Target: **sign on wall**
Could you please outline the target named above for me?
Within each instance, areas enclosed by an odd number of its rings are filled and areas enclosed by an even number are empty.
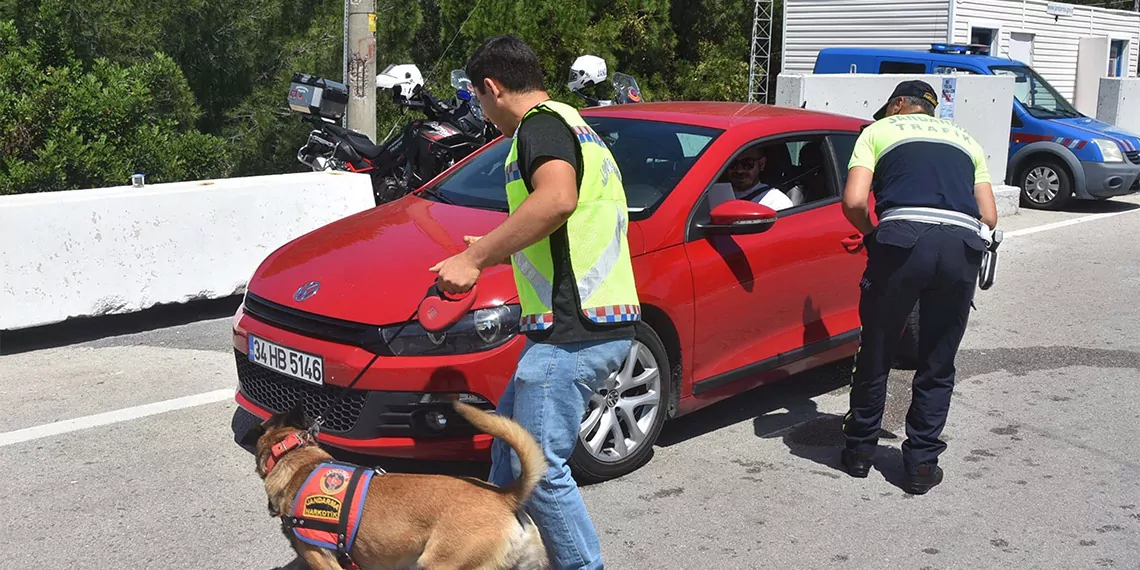
[[[1049,15],[1060,16],[1073,16],[1075,12],[1075,8],[1073,5],[1053,2],[1047,4],[1047,12]]]

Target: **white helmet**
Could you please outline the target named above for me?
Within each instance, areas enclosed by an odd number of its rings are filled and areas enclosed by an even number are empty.
[[[591,55],[583,55],[576,59],[571,66],[568,86],[571,91],[577,91],[589,87],[600,84],[605,82],[608,74],[605,60],[599,57]]]
[[[418,67],[413,64],[388,65],[376,78],[378,88],[391,89],[406,98],[411,97],[416,87],[422,87],[424,80]]]

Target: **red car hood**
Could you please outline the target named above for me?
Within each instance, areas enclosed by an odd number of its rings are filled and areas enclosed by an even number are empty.
[[[401,322],[410,317],[436,276],[428,270],[440,261],[464,250],[464,235],[482,236],[507,218],[504,213],[448,205],[408,196],[401,199],[334,222],[290,242],[267,257],[252,277],[249,287],[251,293],[275,303],[307,312],[350,321],[379,325]],[[509,265],[486,269],[479,281],[474,308],[499,305],[518,296]],[[293,299],[299,288],[312,281],[320,282],[318,292],[302,302]]]

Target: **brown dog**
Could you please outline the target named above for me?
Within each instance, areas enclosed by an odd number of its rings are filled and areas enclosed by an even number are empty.
[[[297,553],[314,570],[334,570],[342,567],[335,549],[323,548],[302,540],[286,521],[311,533],[315,518],[299,522],[290,515],[300,516],[294,501],[302,487],[316,489],[319,482],[323,494],[305,500],[304,513],[340,512],[342,502],[360,517],[349,548],[350,561],[362,570],[385,569],[497,569],[536,570],[549,568],[548,556],[536,526],[522,509],[547,468],[543,452],[531,434],[514,421],[454,401],[455,410],[479,430],[506,441],[518,454],[523,472],[511,485],[501,488],[474,478],[434,475],[375,473],[360,504],[352,502],[352,485],[346,485],[344,469],[318,470],[321,465],[334,459],[307,436],[311,424],[299,405],[287,413],[274,415],[248,432],[243,442],[251,443],[256,438],[256,471],[264,480],[271,514],[283,518],[283,530]],[[342,493],[347,486],[349,495],[328,496],[330,490]]]

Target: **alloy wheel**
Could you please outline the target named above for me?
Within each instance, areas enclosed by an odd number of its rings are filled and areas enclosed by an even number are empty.
[[[648,432],[661,411],[661,375],[658,363],[651,350],[636,339],[632,344],[626,360],[619,370],[606,379],[601,389],[591,396],[580,430],[580,440],[592,457],[602,462],[613,463],[627,458],[645,443]]]
[[[1046,166],[1038,166],[1030,171],[1026,176],[1024,183],[1024,188],[1027,198],[1037,204],[1046,204],[1052,201],[1060,191],[1061,186],[1060,177],[1053,168]]]

